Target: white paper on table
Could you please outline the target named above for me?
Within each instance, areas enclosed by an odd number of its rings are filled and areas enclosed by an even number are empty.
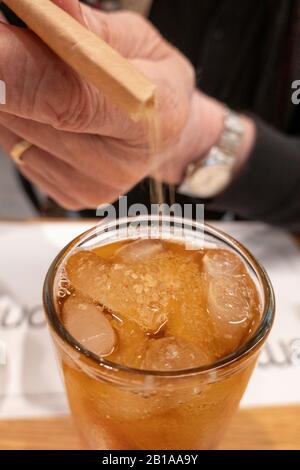
[[[25,417],[52,416],[66,413],[68,409],[52,346],[41,305],[41,296],[44,277],[51,262],[65,244],[90,226],[85,223],[65,223],[61,222],[45,223],[0,223],[0,364],[0,407],[0,417]],[[216,224],[242,242],[253,252],[266,268],[274,285],[277,301],[277,315],[274,328],[268,342],[268,351],[264,351],[243,401],[243,406],[300,403],[300,365],[300,326],[300,251],[291,237],[285,233],[262,224],[241,222]],[[273,358],[270,362],[270,350]]]

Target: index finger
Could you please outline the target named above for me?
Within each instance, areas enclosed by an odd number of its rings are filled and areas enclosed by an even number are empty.
[[[7,97],[5,104],[0,105],[0,111],[50,125],[58,129],[106,135],[113,137],[135,137],[130,135],[131,121],[125,114],[121,112],[102,94],[94,87],[80,78],[78,74],[60,59],[30,31],[0,23],[0,79],[6,83]]]

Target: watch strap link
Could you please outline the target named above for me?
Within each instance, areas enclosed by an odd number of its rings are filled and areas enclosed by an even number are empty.
[[[195,197],[206,198],[213,197],[224,189],[229,184],[232,177],[234,165],[236,160],[237,153],[241,145],[244,133],[244,126],[242,121],[240,115],[226,107],[224,108],[224,128],[217,144],[212,147],[206,156],[199,161],[190,163],[187,168],[185,177],[177,192]]]

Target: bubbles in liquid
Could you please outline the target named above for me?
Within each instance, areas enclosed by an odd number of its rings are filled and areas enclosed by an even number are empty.
[[[242,261],[234,254],[228,250],[212,249],[205,254],[202,261],[203,265],[204,271],[208,274],[214,277],[229,275],[234,275],[243,274],[245,271],[245,267]]]
[[[116,336],[113,328],[100,307],[90,303],[83,299],[72,296],[66,300],[63,306],[62,313],[62,318],[65,326],[69,333],[81,344],[90,351],[100,356],[106,356],[112,353],[116,344]]]
[[[194,344],[207,354],[211,363],[215,360],[214,328],[210,317],[207,311],[207,296],[208,282],[206,276],[196,271],[195,275],[188,278],[186,283],[183,287],[176,306],[173,311],[169,316],[169,319],[165,329],[167,335],[177,337]]]
[[[116,251],[115,256],[116,258],[120,259],[125,262],[133,262],[150,257],[162,252],[164,249],[163,243],[159,240],[146,240],[140,239],[142,240],[137,240],[133,242],[126,244]]]
[[[94,253],[90,251],[78,251],[69,258],[66,265],[66,272],[73,288],[84,295],[94,300],[99,300],[99,291],[101,294],[101,285],[106,288],[107,277],[106,270],[107,263]]]
[[[150,341],[147,349],[143,363],[143,368],[150,370],[164,371],[173,370],[180,370],[187,369],[206,364],[208,363],[208,357],[206,353],[193,344],[179,338],[173,337],[164,338]]]
[[[100,354],[110,354],[111,361],[133,367],[157,370],[174,370],[206,365],[232,352],[250,336],[259,321],[259,303],[255,287],[242,261],[234,254],[227,250],[215,249],[202,249],[197,253],[185,252],[184,245],[158,240],[138,240],[133,242],[118,244],[101,258],[101,247],[94,251],[77,251],[67,261],[65,268],[73,296],[68,299],[64,308],[70,313],[67,317],[70,329],[78,328],[76,340],[90,344],[89,349],[94,348],[91,342],[98,321],[103,322],[100,330],[107,333],[107,347]],[[89,329],[81,327],[85,317],[80,314],[77,300],[76,308],[67,305],[79,297],[92,315]],[[72,323],[69,318],[73,309],[76,315]]]
[[[152,256],[140,258],[133,263],[116,262],[104,260],[92,252],[86,251],[79,251],[69,258],[66,268],[72,286],[78,291],[103,305],[117,315],[135,322],[147,333],[156,333],[164,326],[172,312],[178,309],[178,303],[183,301],[184,288],[187,282],[191,282],[191,277],[198,276],[198,266],[192,266],[188,258],[165,251],[159,252]]]

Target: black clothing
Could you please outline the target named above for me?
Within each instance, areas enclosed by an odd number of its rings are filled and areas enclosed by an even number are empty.
[[[182,51],[192,62],[197,72],[197,83],[203,92],[225,103],[233,109],[251,114],[257,124],[258,132],[256,144],[247,164],[242,172],[225,192],[207,206],[214,208],[233,211],[240,216],[281,225],[296,231],[300,231],[300,106],[292,103],[292,84],[294,80],[300,80],[300,0],[188,0],[154,0],[150,18],[165,37]]]

